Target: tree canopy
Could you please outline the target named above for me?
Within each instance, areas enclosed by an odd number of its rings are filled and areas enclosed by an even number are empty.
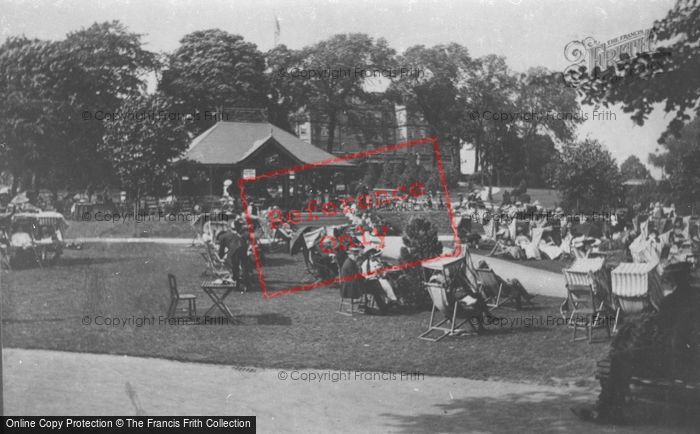
[[[552,171],[552,183],[561,193],[564,207],[570,209],[581,212],[601,212],[618,205],[622,187],[621,176],[617,164],[611,154],[598,141],[587,139],[581,142],[565,144]]]
[[[636,155],[630,155],[620,166],[620,171],[622,179],[625,181],[632,179],[651,179],[650,173],[646,166],[644,165]]]
[[[233,34],[217,29],[211,29],[189,33],[180,42],[180,46],[167,58],[158,89],[168,96],[173,98],[179,110],[188,113],[199,114],[195,119],[195,132],[199,132],[215,123],[218,115],[224,114],[226,109],[237,107],[262,108],[267,107],[267,86],[265,74],[265,60],[263,55],[254,44],[246,41],[242,36]]]

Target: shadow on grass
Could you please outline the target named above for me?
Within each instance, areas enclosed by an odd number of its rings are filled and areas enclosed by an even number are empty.
[[[131,261],[138,260],[141,258],[135,257],[124,257],[120,258],[116,257],[63,257],[50,267],[57,268],[80,266],[93,266],[103,264],[126,262]]]
[[[31,323],[54,322],[58,322],[72,320],[76,320],[84,318],[83,316],[71,316],[73,317],[53,318],[39,318],[25,319],[3,318],[2,321],[3,324],[12,324]]]
[[[662,405],[649,403],[634,403],[632,408],[627,408],[627,417],[634,422],[624,426],[606,426],[580,421],[571,413],[570,408],[592,403],[590,395],[581,391],[561,392],[553,391],[529,392],[512,393],[497,397],[477,397],[453,400],[443,404],[438,404],[428,412],[409,415],[399,415],[387,413],[381,415],[393,420],[392,426],[400,432],[415,433],[450,432],[602,432],[634,432],[638,431],[657,432],[666,428],[674,432],[692,432],[692,428],[697,422],[697,417],[674,410],[670,411]]]
[[[290,317],[285,316],[278,313],[263,313],[259,314],[234,314],[234,318],[241,323],[235,325],[242,326],[260,325],[267,326],[287,326],[292,325],[292,321]],[[206,316],[208,323],[200,323],[192,322],[186,325],[197,326],[220,325],[229,325],[229,322],[227,318],[222,316]],[[188,317],[175,317],[178,319],[186,321]]]
[[[251,315],[238,315],[237,318],[241,320],[245,323],[247,323],[246,319],[247,320],[251,320],[256,325],[264,325],[285,326],[292,325],[292,321],[289,317],[276,313],[261,313],[263,314]]]
[[[266,256],[262,262],[263,270],[267,267],[278,266],[289,265],[297,262],[291,256],[287,257],[279,255],[273,256]]]

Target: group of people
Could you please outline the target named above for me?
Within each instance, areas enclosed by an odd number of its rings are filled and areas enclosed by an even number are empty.
[[[248,285],[248,276],[250,272],[250,265],[248,255],[248,246],[247,237],[243,220],[239,217],[232,220],[227,228],[217,234],[214,240],[218,246],[218,256],[226,265],[231,271],[231,275],[236,284],[237,288],[241,289],[241,284]]]

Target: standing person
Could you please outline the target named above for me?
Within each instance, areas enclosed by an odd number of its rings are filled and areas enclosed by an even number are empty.
[[[252,251],[249,242],[249,235],[247,231],[245,219],[242,213],[234,222],[234,228],[241,240],[241,244],[240,251],[238,256],[240,269],[242,273],[241,280],[242,280],[246,290],[248,289],[251,266],[252,262],[251,263]]]
[[[235,220],[230,225],[229,229],[218,234],[216,240],[219,244],[219,256],[231,269],[233,278],[236,282],[236,287],[240,288],[240,274],[241,254],[243,245],[243,241],[237,230]]]

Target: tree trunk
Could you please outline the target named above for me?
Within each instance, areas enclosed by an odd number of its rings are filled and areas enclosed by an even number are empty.
[[[11,194],[11,198],[14,198],[20,185],[20,181],[21,175],[19,170],[17,170],[12,172],[12,179]]]
[[[134,219],[133,217],[134,225],[134,237],[138,237],[139,236],[137,226],[138,214],[140,211],[140,187],[137,187],[136,194],[136,199],[134,207]]]
[[[328,153],[332,153],[333,151],[337,118],[335,110],[331,110],[329,117],[328,129],[327,150]]]

